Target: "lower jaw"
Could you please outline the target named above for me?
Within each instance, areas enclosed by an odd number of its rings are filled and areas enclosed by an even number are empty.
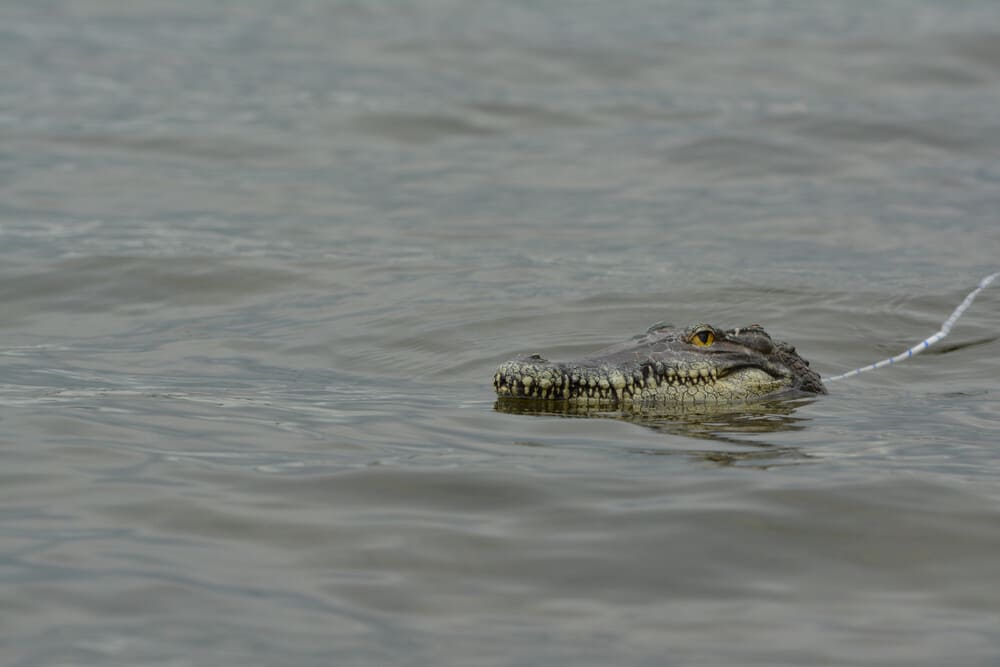
[[[499,369],[495,381],[496,391],[499,397],[545,401],[560,401],[572,405],[603,407],[614,407],[620,405],[646,405],[663,404],[696,405],[732,403],[758,399],[787,388],[788,384],[758,368],[741,368],[718,378],[698,378],[687,381],[649,378],[636,382],[622,382],[626,376],[614,377],[595,385],[571,385],[566,374],[550,367],[540,365],[513,369]],[[508,380],[512,378],[535,378],[529,385],[501,383],[501,378]]]
[[[513,392],[507,387],[498,388],[497,393],[501,398],[509,398],[563,402],[569,405],[603,408],[612,408],[621,406],[668,405],[715,405],[756,400],[781,391],[787,388],[783,382],[775,381],[763,384],[758,383],[750,387],[735,389],[714,384],[663,384],[632,389],[616,390],[612,388],[588,387],[579,389],[556,387],[528,393]]]
[[[530,394],[512,393],[504,387],[497,392],[501,398],[513,398],[544,401],[563,402],[570,405],[596,407],[637,406],[663,404],[692,405],[719,404],[752,400],[780,390],[780,387],[735,392],[725,388],[708,385],[686,385],[682,384],[643,388],[637,391],[629,391],[617,392],[611,389],[604,390],[587,388],[584,392],[570,390],[566,396],[562,390],[534,392]]]

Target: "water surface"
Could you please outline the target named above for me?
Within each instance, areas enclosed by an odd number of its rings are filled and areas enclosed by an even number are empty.
[[[829,375],[893,354],[932,333],[981,276],[998,270],[1000,187],[1000,7],[991,2],[775,2],[477,3],[239,2],[191,3],[25,0],[0,5],[0,461],[0,663],[21,666],[72,665],[988,665],[1000,660],[1000,422],[997,288],[985,290],[945,343],[908,364],[833,385],[819,400],[760,404],[716,414],[586,418],[496,410],[490,380],[497,362],[525,352],[566,359],[624,339],[656,322],[766,326]]]

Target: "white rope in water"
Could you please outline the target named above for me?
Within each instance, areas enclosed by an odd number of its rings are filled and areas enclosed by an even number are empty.
[[[1000,271],[987,276],[981,280],[976,289],[969,293],[942,325],[940,330],[928,338],[900,354],[890,358],[882,360],[868,366],[861,367],[843,374],[823,378],[824,382],[834,381],[859,375],[864,372],[884,367],[909,358],[924,351],[947,336],[953,326],[972,303],[978,293],[992,283],[996,278],[1000,277]]]

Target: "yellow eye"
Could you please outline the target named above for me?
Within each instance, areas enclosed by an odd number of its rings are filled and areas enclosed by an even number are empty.
[[[715,340],[715,334],[710,330],[706,329],[702,329],[693,333],[689,341],[690,343],[696,346],[705,347],[712,345]]]

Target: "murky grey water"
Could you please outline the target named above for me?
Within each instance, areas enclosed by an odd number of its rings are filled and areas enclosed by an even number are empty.
[[[940,348],[903,366],[835,385],[818,401],[757,406],[724,414],[623,420],[496,412],[489,380],[496,362],[525,351],[566,358],[622,339],[656,322],[763,323],[829,375],[899,351],[932,332],[982,275],[1000,269],[1000,4],[988,2],[525,3],[193,2],[26,0],[0,4],[0,665],[1000,665],[1000,346],[997,335],[1000,289],[989,288]]]

